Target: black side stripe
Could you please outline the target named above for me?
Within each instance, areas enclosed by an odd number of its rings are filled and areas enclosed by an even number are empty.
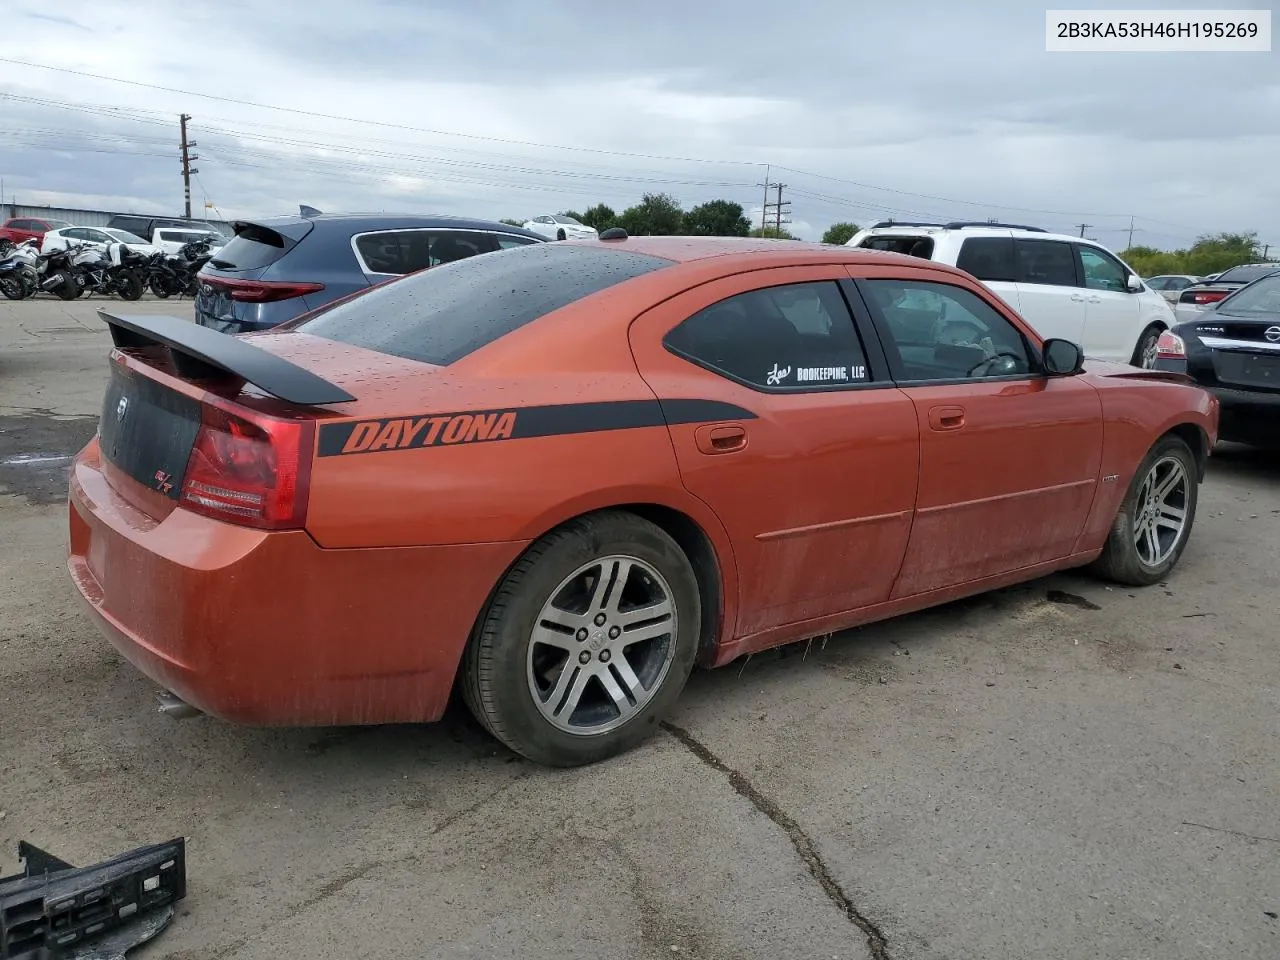
[[[479,442],[489,442],[740,419],[757,419],[750,410],[720,401],[697,399],[670,399],[593,402],[428,414],[320,425],[318,455],[324,457]]]

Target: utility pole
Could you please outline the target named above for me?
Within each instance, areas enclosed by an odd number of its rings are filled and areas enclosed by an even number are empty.
[[[1130,225],[1128,233],[1128,243],[1126,249],[1132,249],[1133,244],[1132,244],[1134,229],[1134,218],[1131,214]]]
[[[185,209],[184,218],[191,220],[191,201],[190,178],[193,173],[198,173],[198,169],[192,167],[191,162],[199,157],[190,152],[190,148],[198,145],[193,141],[188,142],[187,123],[192,117],[184,113],[180,115],[181,147],[182,170],[184,186],[184,203]]]
[[[783,224],[790,222],[789,215],[790,201],[782,201],[782,191],[786,185],[782,183],[775,183],[771,185],[777,192],[777,201],[773,203],[768,203],[766,194],[765,212],[762,216],[762,234],[767,231],[765,223],[770,215],[771,209],[776,236],[780,237]],[[789,216],[784,222],[784,214]]]
[[[764,236],[766,225],[766,216],[769,204],[768,201],[768,193],[770,185],[769,177],[771,165],[766,164],[766,176],[763,184],[757,184],[757,186],[763,186],[763,191],[761,233]]]
[[[1094,225],[1090,224],[1082,223],[1077,225],[1080,231],[1079,236],[1083,239],[1085,229]]]

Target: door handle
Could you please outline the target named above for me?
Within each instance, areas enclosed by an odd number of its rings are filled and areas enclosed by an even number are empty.
[[[937,431],[943,431],[959,429],[964,425],[964,408],[957,406],[939,406],[930,408],[929,415],[929,421],[931,428]]]
[[[702,453],[710,455],[734,452],[745,448],[747,444],[747,433],[744,427],[734,424],[702,425],[695,430],[695,444]]]
[[[1097,295],[1091,295],[1088,299],[1088,303],[1101,303],[1101,297]]]
[[[1085,298],[1079,294],[1072,294],[1070,297],[1071,300],[1075,302],[1083,302]]]

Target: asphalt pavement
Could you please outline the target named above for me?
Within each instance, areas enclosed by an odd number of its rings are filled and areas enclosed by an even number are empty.
[[[539,769],[497,746],[457,707],[435,726],[284,731],[238,728],[204,717],[176,721],[156,713],[156,688],[121,659],[81,614],[64,563],[66,462],[93,433],[107,373],[109,338],[92,301],[38,300],[0,305],[0,876],[17,871],[16,843],[24,838],[74,863],[89,864],[141,844],[188,836],[189,894],[171,928],[131,957],[210,960],[280,957],[571,958],[893,958],[897,960],[1194,960],[1280,957],[1280,663],[1275,599],[1280,553],[1280,458],[1229,446],[1214,454],[1189,548],[1167,584],[1134,591],[1067,573],[694,675],[670,724],[637,752],[574,772]],[[190,300],[113,305],[117,309],[190,316]]]

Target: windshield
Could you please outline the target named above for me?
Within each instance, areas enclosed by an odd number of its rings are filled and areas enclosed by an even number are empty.
[[[145,244],[147,241],[140,237],[127,231],[113,228],[104,228],[103,232],[124,243],[128,243]]]
[[[1223,302],[1218,311],[1219,313],[1235,315],[1262,315],[1267,314],[1280,316],[1280,273],[1273,276],[1265,278],[1242,289]]]
[[[582,225],[579,221],[573,218],[560,215],[556,215],[552,218],[558,223],[576,225]]]
[[[1219,275],[1217,281],[1222,282],[1247,283],[1273,272],[1280,271],[1280,263],[1273,264],[1248,265],[1231,268]]]
[[[70,222],[61,220],[47,220],[43,222],[48,224],[51,229],[62,229],[73,226]]]

